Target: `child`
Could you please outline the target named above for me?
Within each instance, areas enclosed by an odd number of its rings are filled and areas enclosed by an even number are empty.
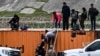
[[[76,25],[78,17],[78,12],[75,11],[75,9],[72,9],[71,18],[72,16],[71,24],[72,30],[76,30],[73,28],[76,27],[77,23]]]

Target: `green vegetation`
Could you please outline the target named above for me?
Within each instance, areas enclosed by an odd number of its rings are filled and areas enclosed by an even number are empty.
[[[8,17],[13,15],[17,13],[18,12],[13,12],[4,11],[0,12],[0,14],[1,18],[3,16],[8,16]]]
[[[39,9],[35,9],[37,10],[33,13],[35,14],[29,14],[31,15],[25,14],[24,14],[17,12],[8,12],[6,11],[0,12],[0,16],[14,16],[12,15],[17,14],[21,17],[29,17],[27,18],[23,18],[23,20],[27,20],[25,19],[29,20],[27,21],[31,20],[31,17],[37,17],[32,21],[37,20],[41,21],[41,19],[39,18],[41,18],[46,21],[50,21],[51,19],[51,14],[49,14],[46,12],[41,10],[41,8]],[[38,23],[32,22],[34,23],[25,23],[27,24],[23,23],[19,24],[22,25],[24,24],[29,26],[29,28],[48,28],[52,27],[52,23],[48,23],[44,22],[45,23],[40,23],[36,22]],[[90,24],[86,24],[85,26],[86,28],[90,28],[92,26]],[[100,13],[97,17],[97,20],[100,20]],[[97,23],[97,28],[100,28],[100,25],[98,24]],[[61,27],[62,29],[62,25],[61,23]]]
[[[50,18],[51,16],[51,14],[46,13],[48,12],[43,11],[40,9],[36,9],[36,10],[33,15],[34,16],[36,16],[37,18],[37,16]]]
[[[53,24],[49,22],[50,23],[44,23],[46,22],[42,23],[28,23],[24,25],[29,25],[27,26],[30,28],[51,28],[55,26]],[[85,24],[85,28],[90,29],[91,25],[89,24]],[[100,24],[98,24],[97,23],[96,28],[100,28]],[[23,25],[22,23],[19,25]],[[61,27],[62,29],[62,25],[61,23]],[[70,27],[71,29],[71,24]]]
[[[36,9],[36,11],[32,14],[25,14],[18,12],[10,12],[6,11],[0,12],[0,16],[2,17],[3,16],[7,17],[5,16],[9,17],[14,15],[15,14],[19,15],[21,17],[31,17],[29,18],[36,17],[41,17],[45,18],[43,17],[47,18],[51,18],[51,14],[46,13],[48,12],[42,11],[41,7],[40,9]]]
[[[45,23],[28,23],[23,25],[28,25],[29,28],[51,28],[52,26],[52,24],[51,23],[47,23],[43,22]],[[22,23],[21,23],[20,26],[24,24]]]
[[[50,0],[37,0],[37,2],[48,2]]]
[[[14,15],[15,14],[19,15],[21,17],[29,17],[31,16],[27,14],[23,14],[18,12],[14,12],[2,11],[1,13],[0,11],[0,16],[3,17],[3,16],[8,17],[10,17]]]

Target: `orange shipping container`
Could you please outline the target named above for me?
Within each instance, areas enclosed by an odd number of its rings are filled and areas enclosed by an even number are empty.
[[[35,50],[37,46],[41,41],[41,34],[44,34],[44,31],[0,31],[0,45],[3,46],[14,48],[20,49],[22,52],[22,56],[35,56]],[[78,35],[78,33],[72,42],[71,38],[72,39],[71,35],[71,31],[59,31],[58,33],[57,40],[55,48],[57,52],[69,49],[75,48],[79,48],[88,43],[94,40],[94,32],[91,32],[87,31],[85,35]]]

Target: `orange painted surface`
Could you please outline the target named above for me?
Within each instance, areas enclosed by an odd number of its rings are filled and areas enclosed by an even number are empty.
[[[18,48],[18,49],[22,50],[22,56],[35,56],[35,50],[37,46],[41,41],[41,34],[44,34],[44,31],[0,31],[0,44],[1,46],[5,46],[14,48]],[[83,46],[83,45],[88,43],[94,40],[94,33],[92,32],[88,32],[87,30],[86,35],[76,35],[76,39],[75,37],[72,43],[71,39],[72,39],[71,35],[71,31],[59,31],[58,34],[57,42],[55,48],[57,52],[70,49],[75,48],[79,48]]]

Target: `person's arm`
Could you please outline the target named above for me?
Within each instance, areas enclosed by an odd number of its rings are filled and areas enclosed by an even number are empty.
[[[56,22],[55,21],[54,15],[52,15],[52,23]]]
[[[60,23],[62,19],[62,14],[61,13],[57,13],[58,17],[58,23]]]
[[[13,20],[13,18],[7,23],[11,24]]]
[[[62,7],[62,15],[64,12],[64,7]]]
[[[70,8],[68,7],[69,8],[68,13],[70,18]]]

